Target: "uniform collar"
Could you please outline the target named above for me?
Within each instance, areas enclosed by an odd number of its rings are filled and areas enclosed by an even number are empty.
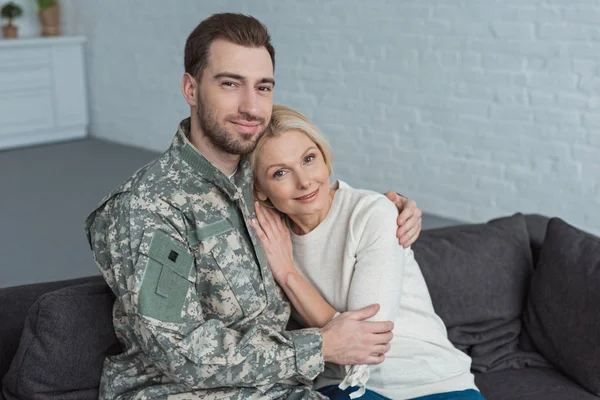
[[[248,158],[245,156],[241,159],[233,179],[231,180],[202,155],[198,149],[192,145],[188,138],[189,138],[191,119],[188,117],[179,124],[178,130],[173,140],[169,151],[176,154],[196,172],[206,180],[212,183],[220,189],[233,201],[243,198],[245,191],[247,193],[253,183],[252,174]]]

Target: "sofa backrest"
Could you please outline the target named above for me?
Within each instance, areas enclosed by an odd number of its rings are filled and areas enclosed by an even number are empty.
[[[509,217],[498,218],[487,223],[463,225],[424,231],[412,247],[428,287],[435,310],[446,325],[450,342],[472,357],[472,369],[477,372],[497,371],[507,368],[516,368],[538,361],[536,357],[521,352],[518,346],[521,329],[521,318],[530,282],[545,234],[547,219],[541,216],[516,214]]]

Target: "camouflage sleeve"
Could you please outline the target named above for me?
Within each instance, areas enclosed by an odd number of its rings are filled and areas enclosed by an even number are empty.
[[[195,261],[187,242],[185,221],[179,211],[156,199],[144,200],[123,196],[118,200],[106,204],[103,211],[96,214],[90,229],[90,239],[97,263],[104,275],[111,277],[115,291],[128,317],[114,320],[116,331],[125,331],[137,343],[145,355],[161,372],[172,380],[193,389],[221,387],[269,387],[281,380],[293,377],[307,384],[323,370],[322,335],[318,329],[307,329],[289,332],[280,332],[266,326],[248,324],[250,329],[234,329],[221,318],[213,316],[207,317],[202,305],[210,303],[212,294],[197,292],[202,285],[196,285]]]

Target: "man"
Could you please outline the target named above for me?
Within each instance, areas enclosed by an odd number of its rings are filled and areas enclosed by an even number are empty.
[[[112,192],[86,220],[86,231],[99,269],[117,297],[113,311],[115,331],[124,348],[123,354],[106,358],[100,388],[100,399],[192,399],[325,398],[311,388],[311,382],[323,369],[324,360],[340,364],[380,363],[389,347],[393,323],[362,321],[376,314],[377,306],[343,314],[321,329],[285,330],[290,313],[290,303],[272,277],[258,239],[249,224],[254,215],[251,173],[244,155],[250,152],[270,120],[274,82],[274,53],[266,28],[254,18],[235,14],[217,14],[200,23],[187,39],[185,50],[185,73],[182,80],[183,94],[191,109],[191,117],[182,121],[171,146],[161,157],[138,171],[127,181]],[[413,202],[396,199],[405,209],[399,218],[409,219],[400,229],[406,229],[409,246],[419,234],[421,213]]]

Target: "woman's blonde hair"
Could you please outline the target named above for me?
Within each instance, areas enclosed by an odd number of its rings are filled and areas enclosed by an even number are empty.
[[[258,199],[256,191],[256,170],[258,166],[258,158],[266,142],[274,138],[281,136],[285,132],[294,130],[302,132],[315,143],[322,154],[330,176],[332,172],[332,151],[327,141],[325,140],[320,131],[310,120],[300,113],[288,107],[281,105],[273,105],[271,120],[266,130],[258,140],[255,149],[250,155],[250,161],[254,175],[255,198]]]

